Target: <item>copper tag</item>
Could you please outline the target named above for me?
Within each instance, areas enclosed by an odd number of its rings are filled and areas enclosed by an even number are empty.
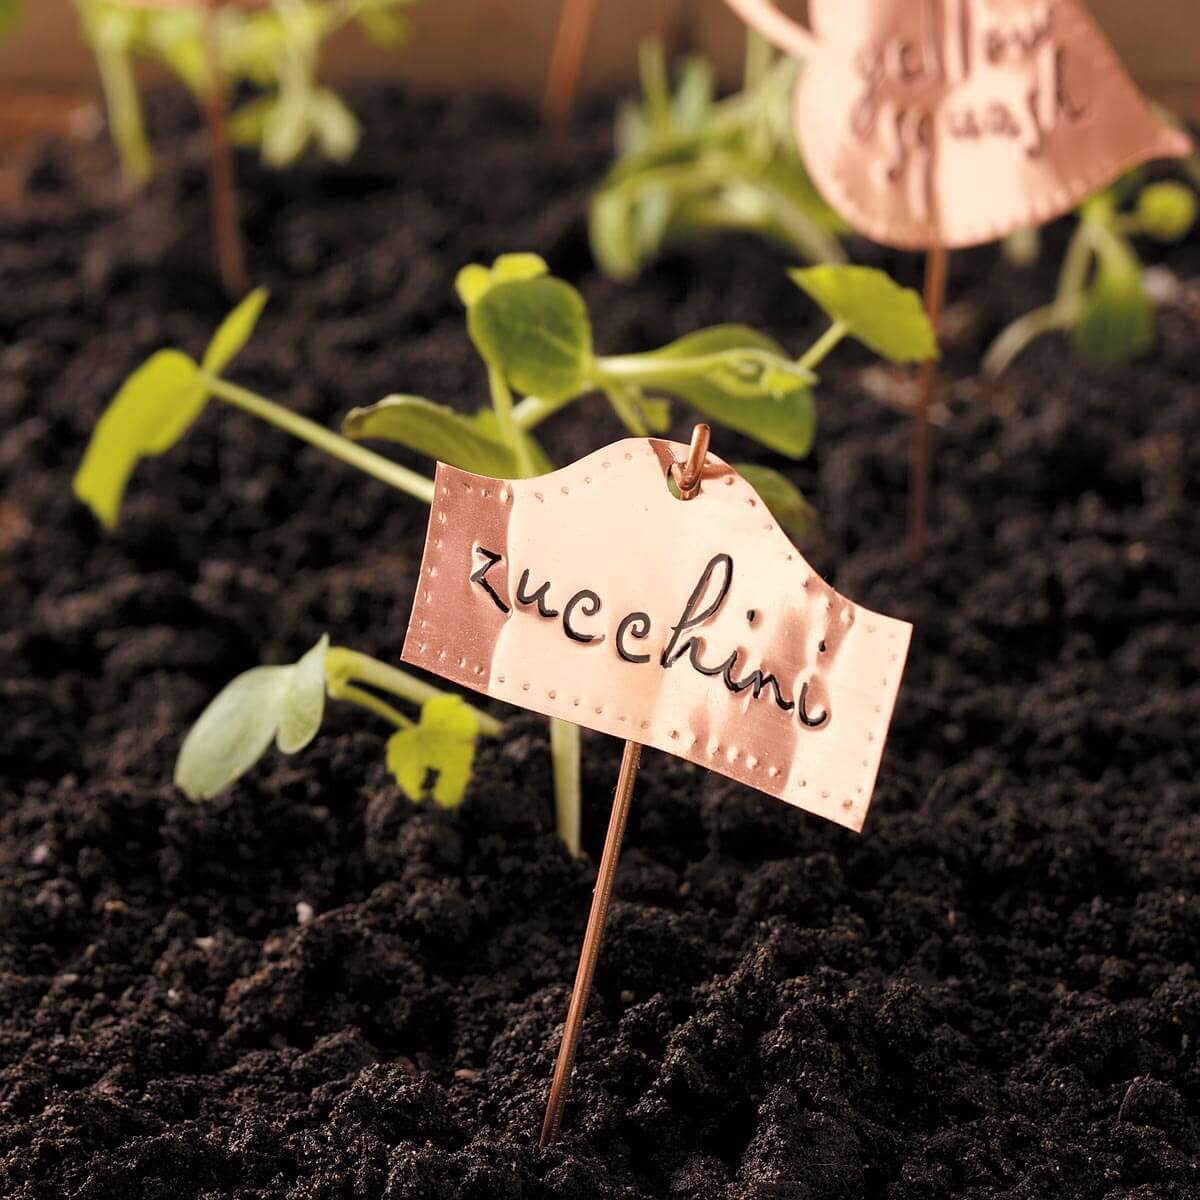
[[[419,584],[403,651],[404,661],[506,702],[675,754],[858,831],[865,820],[909,644],[911,625],[855,606],[821,580],[774,522],[762,499],[731,467],[709,452],[696,497],[684,503],[669,490],[668,472],[688,447],[658,439],[630,439],[616,443],[550,475],[519,481],[494,480],[440,464]]]
[[[878,241],[904,248],[961,247],[998,239],[1019,228],[1044,223],[1064,213],[1132,167],[1151,158],[1189,155],[1190,139],[1154,116],[1080,0],[810,0],[811,34],[764,0],[727,0],[740,15],[783,49],[807,60],[794,96],[794,127],[808,170],[827,201],[861,232]]]

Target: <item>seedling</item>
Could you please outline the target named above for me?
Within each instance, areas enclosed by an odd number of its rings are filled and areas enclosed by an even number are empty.
[[[1108,365],[1137,357],[1154,342],[1155,307],[1133,239],[1142,235],[1167,244],[1183,239],[1197,220],[1197,195],[1184,183],[1168,181],[1138,187],[1135,173],[1085,202],[1077,211],[1077,224],[1065,252],[1053,301],[1016,319],[997,336],[983,358],[984,373],[998,378],[1033,341],[1051,332],[1067,332],[1076,351],[1085,362]]]
[[[487,368],[492,405],[470,416],[415,396],[393,396],[347,415],[340,435],[222,377],[223,372],[250,337],[267,298],[262,289],[249,295],[222,324],[199,363],[174,348],[158,351],[130,376],[98,423],[74,482],[75,493],[109,529],[116,525],[125,491],[139,460],[168,452],[198,420],[212,398],[264,420],[427,505],[433,500],[433,480],[359,444],[358,439],[386,439],[467,470],[511,478],[539,475],[553,468],[533,432],[544,420],[590,392],[602,391],[620,420],[638,437],[667,430],[669,396],[795,460],[808,454],[813,441],[815,369],[844,337],[853,337],[893,361],[915,361],[936,351],[918,296],[868,268],[826,266],[793,271],[793,278],[831,317],[831,326],[800,359],[792,360],[774,341],[744,326],[728,325],[699,330],[654,351],[612,356],[595,355],[586,305],[576,289],[549,274],[545,262],[533,254],[514,254],[460,271],[456,287],[467,309],[468,331]],[[393,724],[388,763],[408,796],[423,795],[432,769],[434,800],[456,804],[468,780],[474,731],[494,734],[496,722],[390,666],[323,642],[292,667],[259,667],[232,682],[205,712],[185,744],[175,778],[189,795],[202,799],[227,786],[265,752],[273,739],[288,754],[308,743],[321,721],[317,692],[358,704]],[[573,853],[579,850],[579,733],[563,720],[550,722],[559,833]],[[784,528],[796,535],[809,529],[812,512],[795,485],[770,467],[741,467]],[[423,708],[417,726],[377,694],[381,691]]]
[[[818,194],[806,172],[790,130],[789,104],[798,65],[791,58],[772,63],[773,51],[765,43],[752,41],[744,91],[716,102],[712,65],[700,56],[687,59],[672,96],[661,42],[644,43],[640,55],[642,102],[627,101],[618,110],[615,133],[618,157],[590,205],[590,238],[595,259],[606,273],[619,280],[633,277],[670,242],[679,242],[712,230],[744,230],[767,238],[809,262],[841,262],[846,259],[838,238],[849,228]]]
[[[230,143],[258,148],[264,161],[275,168],[289,165],[313,144],[327,157],[341,161],[351,156],[360,138],[357,120],[336,93],[317,82],[321,44],[344,25],[356,21],[370,37],[383,44],[397,44],[407,34],[402,11],[417,0],[74,0],[98,65],[113,137],[127,186],[139,187],[151,176],[153,162],[134,74],[135,59],[150,59],[166,65],[191,91],[206,115],[214,235],[222,280],[229,294],[240,295],[246,288]],[[229,97],[248,86],[258,93],[230,115],[226,112]]]

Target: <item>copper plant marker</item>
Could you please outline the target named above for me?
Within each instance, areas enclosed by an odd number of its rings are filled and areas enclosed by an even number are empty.
[[[220,60],[216,11],[228,3],[244,9],[264,7],[270,0],[117,0],[123,7],[162,11],[200,10],[207,82],[204,106],[208,140],[208,162],[211,224],[219,272],[224,290],[230,298],[240,298],[248,289],[233,158],[228,138],[225,90]]]
[[[865,820],[911,636],[909,624],[857,607],[819,578],[777,526],[763,501],[735,471],[708,450],[709,427],[699,425],[688,447],[656,438],[627,438],[546,476],[513,481],[489,479],[439,463],[417,593],[402,653],[403,661],[499,699],[622,738],[625,748],[597,882],[540,1138],[544,1146],[557,1134],[607,911],[642,747],[654,746],[858,831]]]
[[[946,251],[991,241],[1061,215],[1132,167],[1153,158],[1187,156],[1191,139],[1153,114],[1080,0],[810,0],[811,33],[765,0],[726,0],[730,7],[778,47],[805,62],[793,99],[793,128],[808,170],[822,195],[852,226],[877,242],[942,256],[927,265],[925,302],[932,315],[940,310]],[[928,465],[928,413],[937,369],[931,362],[921,367],[911,477],[911,538],[915,552],[924,547]]]

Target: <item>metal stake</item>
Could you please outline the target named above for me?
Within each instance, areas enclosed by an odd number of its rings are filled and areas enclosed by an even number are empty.
[[[937,362],[931,358],[922,362],[919,369],[917,401],[914,417],[909,487],[910,493],[909,533],[912,558],[917,559],[923,556],[927,541],[931,465],[930,442],[930,413],[938,383]],[[945,246],[936,246],[927,251],[924,286],[924,303],[930,321],[936,329],[944,302],[949,253]]]
[[[638,742],[626,741],[616,786],[607,834],[600,862],[590,912],[558,1054],[538,1147],[546,1147],[558,1134],[567,1097],[573,1065],[607,917],[619,857],[634,787],[640,763],[642,747]],[[698,495],[703,466],[710,439],[710,427],[700,423],[694,428],[687,458],[683,464],[675,463],[671,470],[683,501]]]

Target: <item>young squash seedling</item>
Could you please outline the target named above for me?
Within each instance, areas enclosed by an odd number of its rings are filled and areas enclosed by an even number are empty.
[[[403,11],[417,0],[74,0],[85,34],[95,54],[108,113],[108,121],[127,186],[139,187],[150,177],[153,161],[134,72],[135,59],[150,59],[166,65],[192,92],[206,117],[213,229],[220,271],[227,293],[240,295],[246,288],[230,142],[258,148],[264,161],[275,168],[289,165],[314,143],[327,157],[341,161],[351,156],[360,138],[357,120],[336,93],[317,82],[321,44],[346,24],[356,22],[377,42],[394,46],[407,35]],[[258,93],[230,115],[226,110],[230,97],[247,87]]]
[[[612,356],[594,354],[587,306],[576,289],[549,274],[545,262],[533,254],[514,254],[460,271],[456,287],[466,307],[469,333],[487,368],[492,405],[470,416],[417,396],[397,395],[347,414],[341,436],[223,377],[223,372],[249,337],[266,302],[265,292],[254,292],[225,320],[199,363],[174,348],[158,351],[130,376],[97,425],[74,483],[75,493],[108,528],[115,526],[128,482],[140,459],[168,452],[196,423],[210,399],[218,399],[299,438],[415,499],[431,504],[434,481],[359,444],[359,439],[385,439],[467,470],[510,478],[533,476],[553,469],[533,431],[547,418],[589,393],[601,391],[624,424],[637,436],[666,431],[670,420],[665,396],[686,402],[709,418],[795,460],[807,454],[813,442],[815,368],[844,337],[853,337],[894,361],[916,361],[934,352],[933,335],[916,294],[870,268],[827,266],[794,271],[793,278],[831,317],[831,327],[796,361],[772,340],[745,326],[723,325],[691,333],[657,350]],[[396,726],[388,745],[388,763],[407,796],[419,798],[430,786],[438,803],[457,804],[467,784],[475,732],[496,733],[494,719],[390,666],[322,641],[293,667],[257,668],[233,681],[205,712],[184,745],[175,778],[197,800],[215,794],[256,761],[273,741],[288,754],[308,743],[320,724],[317,680],[329,696],[363,706]],[[574,725],[550,722],[558,830],[573,854],[579,851],[579,734]],[[808,529],[812,512],[792,482],[768,467],[740,466],[783,526],[796,535]],[[416,726],[379,696],[380,692],[423,707]]]
[[[1177,242],[1187,235],[1197,218],[1197,195],[1184,183],[1164,181],[1138,188],[1139,173],[1133,173],[1087,201],[1078,209],[1077,224],[1065,252],[1053,301],[1016,319],[995,338],[982,360],[985,375],[998,378],[1035,339],[1053,332],[1069,333],[1074,349],[1085,362],[1104,365],[1133,359],[1153,345],[1156,308],[1132,239],[1142,235],[1163,243]],[[1036,240],[1027,259],[1036,257]]]
[[[744,90],[724,100],[715,101],[713,68],[704,58],[692,57],[684,64],[675,93],[671,95],[662,43],[646,42],[640,51],[642,102],[625,102],[618,110],[615,132],[618,157],[591,203],[589,226],[593,254],[604,272],[617,279],[630,279],[668,243],[683,241],[709,230],[739,230],[761,235],[811,263],[845,261],[839,238],[849,227],[823,200],[808,177],[790,129],[790,100],[798,64],[787,58],[775,62],[773,49],[751,32]]]

